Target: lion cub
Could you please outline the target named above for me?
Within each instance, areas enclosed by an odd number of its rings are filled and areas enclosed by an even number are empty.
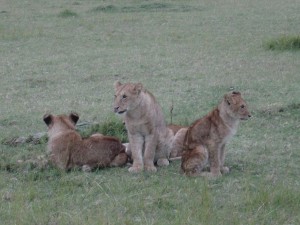
[[[224,95],[224,97],[220,104],[212,111],[204,117],[195,121],[188,129],[179,131],[175,137],[175,143],[182,142],[183,152],[181,166],[184,173],[191,176],[199,175],[214,176],[219,176],[223,173],[229,172],[229,168],[224,166],[225,150],[225,145],[232,136],[236,133],[238,126],[240,120],[246,120],[251,116],[247,108],[247,104],[243,99],[240,92],[231,92]],[[210,165],[210,172],[201,172],[206,165],[208,161]]]
[[[130,172],[139,172],[143,170],[151,171],[155,172],[157,170],[153,162],[157,162],[157,165],[162,166],[170,164],[168,160],[170,155],[172,142],[174,137],[173,131],[166,126],[162,110],[152,94],[144,88],[141,83],[128,83],[122,84],[117,81],[114,85],[115,89],[114,112],[120,115],[124,116],[125,125],[128,132],[129,142],[129,148],[132,154],[133,164],[129,169]]]
[[[68,170],[77,167],[82,167],[83,170],[89,171],[93,169],[114,166],[121,166],[127,163],[127,156],[125,152],[125,148],[117,138],[101,135],[103,134],[95,134],[85,139],[82,138],[78,132],[76,132],[75,127],[79,117],[76,113],[71,113],[69,116],[61,115],[56,116],[49,114],[44,115],[43,119],[48,127],[48,134],[49,138],[48,145],[48,150],[50,154],[50,159],[59,169]]]

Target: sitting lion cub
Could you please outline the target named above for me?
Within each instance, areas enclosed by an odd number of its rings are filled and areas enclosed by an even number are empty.
[[[232,136],[236,133],[238,126],[240,120],[245,120],[251,117],[245,102],[241,96],[240,92],[231,92],[226,94],[220,104],[214,110],[204,117],[195,121],[188,129],[183,128],[176,133],[174,146],[181,146],[183,149],[181,167],[184,173],[191,176],[199,175],[214,176],[219,176],[223,173],[229,172],[229,168],[224,166],[225,150],[225,145]],[[201,172],[206,165],[208,161],[210,165],[210,172]]]
[[[95,168],[100,168],[112,166],[121,166],[127,163],[127,156],[125,152],[125,148],[117,138],[101,135],[103,134],[95,134],[84,140],[77,131],[76,133],[75,126],[79,118],[79,116],[75,113],[71,113],[69,116],[61,115],[56,116],[49,114],[44,115],[43,119],[48,127],[48,134],[49,138],[48,145],[48,150],[50,154],[50,160],[61,169],[68,170],[77,167],[82,167],[83,170],[89,171]]]
[[[159,166],[168,165],[172,142],[174,137],[173,131],[166,126],[162,110],[158,103],[156,101],[154,96],[148,91],[144,89],[142,83],[128,83],[122,84],[118,81],[114,83],[115,89],[114,112],[124,116],[125,125],[128,131],[129,143],[129,148],[132,154],[133,164],[129,169],[130,172],[141,172],[145,167],[145,170],[154,172],[157,170],[153,163],[156,162]]]

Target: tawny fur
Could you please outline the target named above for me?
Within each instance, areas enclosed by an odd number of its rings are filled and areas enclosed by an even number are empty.
[[[173,131],[174,135],[176,135],[176,134],[179,130],[183,128],[187,128],[187,126],[183,126],[174,124],[169,124],[167,127]]]
[[[240,120],[246,120],[251,116],[247,108],[247,105],[239,92],[231,92],[226,94],[217,108],[216,108],[203,118],[197,120],[187,129],[182,129],[178,131],[175,137],[174,145],[177,149],[176,151],[183,150],[181,168],[184,173],[191,176],[201,175],[210,176],[219,176],[223,173],[229,172],[229,168],[224,166],[225,152],[225,146],[229,139],[236,133],[238,126]],[[203,172],[204,167],[207,166],[208,161],[210,168],[210,172]]]
[[[128,134],[129,140],[128,151],[132,153],[133,164],[129,169],[130,172],[139,172],[143,170],[151,171],[155,172],[157,170],[154,164],[155,163],[160,166],[165,166],[169,164],[168,160],[170,155],[172,142],[174,137],[174,133],[171,129],[167,128],[161,108],[151,93],[145,89],[141,83],[128,83],[122,84],[117,81],[114,85],[115,89],[114,112],[124,117],[123,118]]]
[[[48,127],[48,134],[49,138],[48,145],[48,150],[52,163],[61,169],[68,170],[73,168],[80,167],[85,170],[89,171],[96,168],[100,168],[125,165],[127,161],[127,156],[125,152],[125,148],[119,140],[115,137],[105,136],[101,134],[94,134],[88,138],[83,139],[75,129],[75,125],[79,118],[78,114],[72,113],[69,116],[61,115],[56,116],[49,114],[44,115],[44,121]]]
[[[183,151],[184,147],[184,141],[188,127],[182,127],[182,128],[178,130],[175,134],[175,136],[172,145],[172,149],[171,153],[170,158],[175,158],[181,156],[182,156]]]

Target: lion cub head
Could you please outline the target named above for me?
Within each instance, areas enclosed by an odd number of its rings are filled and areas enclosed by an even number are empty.
[[[128,111],[135,109],[139,104],[141,100],[140,95],[140,94],[143,89],[143,85],[140,83],[130,83],[122,84],[118,81],[117,80],[114,84],[115,91],[114,108],[114,112],[120,115],[124,114]]]
[[[247,104],[246,103],[242,97],[240,92],[233,91],[224,95],[223,102],[223,104],[222,104],[227,115],[231,116],[230,117],[235,119],[246,120],[251,117],[250,113],[249,113]]]
[[[68,115],[61,115],[55,116],[51,114],[45,114],[43,117],[43,119],[46,124],[48,128],[48,134],[51,138],[52,135],[59,133],[57,132],[63,132],[69,130],[75,130],[76,128],[76,124],[79,119],[79,115],[76,113],[71,113],[67,116]]]

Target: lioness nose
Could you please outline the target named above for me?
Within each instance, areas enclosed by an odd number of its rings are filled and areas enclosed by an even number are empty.
[[[114,110],[115,114],[116,112],[117,114],[119,107],[115,107]]]

